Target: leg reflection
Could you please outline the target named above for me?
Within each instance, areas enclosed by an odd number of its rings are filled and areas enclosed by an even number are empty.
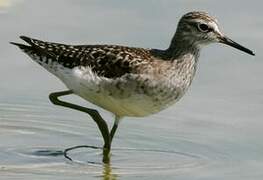
[[[110,163],[108,164],[104,164],[103,168],[102,179],[103,180],[117,180],[117,175],[112,173],[112,168]]]

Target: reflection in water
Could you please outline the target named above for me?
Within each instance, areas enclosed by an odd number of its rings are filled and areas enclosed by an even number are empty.
[[[112,169],[111,164],[104,164],[103,167],[102,179],[105,180],[117,180],[117,175],[112,172]]]
[[[102,180],[117,180],[117,174],[113,173],[112,171],[112,167],[110,163],[108,164],[101,163],[97,162],[93,162],[87,161],[88,162],[83,164],[81,163],[78,164],[84,165],[84,164],[88,165],[92,165],[94,164],[98,165],[102,165],[102,171],[101,176]],[[33,152],[29,153],[29,154],[37,156],[63,156],[63,151],[59,150],[34,150]],[[77,162],[76,162],[77,164],[79,163]],[[73,160],[72,162],[74,162]]]

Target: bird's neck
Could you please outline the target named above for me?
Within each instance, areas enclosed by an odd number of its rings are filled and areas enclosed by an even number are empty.
[[[197,68],[197,64],[200,52],[200,46],[196,45],[195,41],[191,41],[191,38],[182,38],[182,36],[177,37],[177,33],[173,38],[169,47],[166,51],[166,53],[171,61],[171,76],[170,78],[174,84],[178,84],[178,82],[182,82],[181,87],[185,91],[190,85],[191,84],[195,74]]]
[[[198,46],[195,42],[190,39],[192,38],[183,38],[178,34],[176,33],[173,38],[169,47],[166,51],[166,52],[170,58],[170,59],[175,60],[183,60],[183,57],[187,57],[192,56],[197,62],[200,52],[200,46]]]

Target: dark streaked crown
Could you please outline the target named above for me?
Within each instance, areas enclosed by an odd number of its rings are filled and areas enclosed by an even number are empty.
[[[194,12],[190,12],[186,14],[182,17],[180,21],[185,21],[183,20],[189,21],[197,19],[201,19],[205,21],[212,21],[217,23],[217,19],[214,17],[210,16],[207,12],[199,11],[192,11]]]

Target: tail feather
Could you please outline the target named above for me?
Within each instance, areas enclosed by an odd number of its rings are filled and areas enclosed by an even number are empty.
[[[27,45],[14,42],[11,42],[9,43],[17,46],[21,49],[24,50],[30,49],[31,51],[32,47]]]
[[[20,38],[26,42],[31,45],[34,45],[33,40],[32,42],[33,39],[26,36],[20,36]]]
[[[24,40],[27,44],[22,44],[14,42],[11,42],[9,43],[18,47],[30,57],[31,59],[39,64],[49,71],[54,74],[56,74],[56,72],[53,68],[54,66],[54,62],[57,62],[57,54],[56,56],[53,52],[47,51],[49,50],[44,47],[40,44],[45,42],[41,41],[24,36],[20,36],[20,38]]]
[[[22,44],[14,42],[10,42],[10,44],[12,44],[18,46],[18,47],[29,55],[33,53],[39,56],[53,57],[56,56],[56,55],[43,48],[40,45],[39,47],[39,43],[44,43],[41,41],[37,40],[24,36],[20,36],[21,39],[25,41],[25,42],[29,44],[29,45]]]
[[[12,44],[17,46],[24,52],[28,55],[35,61],[43,66],[48,66],[52,64],[59,64],[63,66],[68,68],[72,68],[81,63],[80,58],[75,59],[73,56],[79,56],[80,54],[77,49],[73,46],[64,44],[60,44],[56,43],[42,41],[37,39],[30,38],[26,36],[20,36],[20,38],[26,42],[26,44],[22,44],[14,42],[9,42]],[[84,53],[84,50],[79,52]]]
[[[40,54],[39,55],[41,54],[38,53],[37,52],[34,47],[33,47],[29,45],[22,44],[14,42],[11,42],[9,43],[18,47],[20,49],[25,53],[31,57],[32,57],[32,55]]]
[[[26,48],[33,46],[37,46],[36,43],[34,43],[35,40],[26,36],[21,36],[19,37],[27,43],[29,44],[27,45],[14,42],[11,42],[9,43],[17,46],[21,48],[25,48],[28,47]]]
[[[44,45],[46,43],[40,40],[35,39],[25,36],[20,36],[20,38],[30,45],[33,46],[40,47]]]

